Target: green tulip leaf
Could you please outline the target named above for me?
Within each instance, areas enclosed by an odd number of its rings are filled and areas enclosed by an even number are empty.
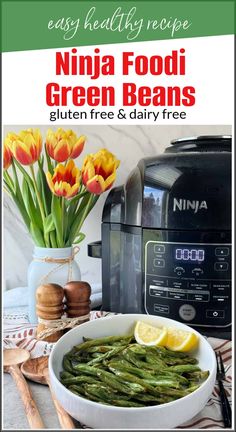
[[[37,225],[35,225],[31,220],[30,227],[30,232],[34,241],[37,246],[41,247],[45,247],[45,244],[42,232],[41,231]]]
[[[4,179],[8,186],[8,188],[14,192],[14,183],[10,175],[7,171],[8,170],[4,170],[3,173],[3,175]]]
[[[74,214],[73,217],[73,221],[71,225],[70,232],[67,242],[69,244],[73,244],[75,239],[79,234],[83,224],[86,218],[92,209],[99,198],[99,196],[88,193],[88,194],[84,196],[78,208]]]
[[[62,222],[62,212],[61,207],[60,200],[61,199],[54,195],[52,197],[51,212],[53,220],[56,230],[57,239],[58,247],[64,247],[63,237]]]
[[[35,191],[33,181],[29,174],[27,172],[23,167],[18,161],[14,159],[14,163],[16,166],[21,172],[23,176],[27,182],[31,191],[32,196],[34,197],[35,195]]]
[[[52,194],[48,185],[45,173],[43,169],[43,166],[41,162],[38,162],[38,167],[39,167],[37,175],[37,182],[42,199],[45,213],[48,214],[50,213],[52,197]]]
[[[50,214],[45,218],[44,223],[44,233],[47,234],[50,232],[55,230],[55,227],[53,219],[52,214]]]
[[[48,171],[53,175],[54,168],[53,167],[51,159],[47,152],[46,145],[45,146],[45,152],[47,161]]]
[[[84,233],[80,232],[73,242],[73,244],[78,244],[80,243],[85,239],[86,235]]]
[[[54,248],[58,248],[58,245],[56,239],[56,231],[54,230],[52,231],[50,231],[49,235],[50,243],[50,247]]]
[[[31,221],[36,225],[42,230],[43,228],[42,220],[41,215],[40,213],[35,205],[30,189],[28,183],[25,178],[23,178],[22,183],[22,194],[24,203],[28,214]]]
[[[4,178],[4,185],[7,189],[7,190],[11,197],[18,209],[26,226],[30,232],[30,219],[29,217],[23,201],[21,202],[18,198],[13,189],[10,188],[8,184]]]

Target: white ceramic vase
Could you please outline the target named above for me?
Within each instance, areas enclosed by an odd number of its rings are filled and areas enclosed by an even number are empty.
[[[28,271],[29,304],[29,318],[31,323],[37,323],[38,319],[36,313],[36,290],[38,286],[44,283],[55,283],[63,287],[69,280],[81,280],[81,275],[78,263],[74,260],[76,259],[68,260],[73,256],[73,247],[63,248],[47,248],[35,247],[34,252],[33,259],[29,266]],[[63,260],[68,261],[64,263]]]

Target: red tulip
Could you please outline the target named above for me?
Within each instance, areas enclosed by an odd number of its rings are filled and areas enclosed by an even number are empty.
[[[26,130],[22,130],[12,143],[11,148],[13,155],[16,160],[23,165],[30,165],[34,163],[39,159],[42,148],[42,137],[40,133],[39,129],[30,129]]]
[[[49,129],[46,136],[46,148],[48,153],[50,157],[58,162],[64,162],[70,158],[75,159],[80,155],[83,150],[86,138],[83,136],[78,137],[71,129],[66,131],[61,128],[57,128],[59,129],[55,132]]]
[[[5,170],[7,170],[11,164],[12,162],[12,154],[9,147],[4,143],[3,154],[3,166]]]
[[[53,177],[49,171],[46,175],[48,184],[53,194],[59,196],[63,196],[68,199],[71,198],[77,194],[80,187],[80,182],[81,176],[80,171],[75,165],[74,161],[72,160],[67,162],[66,166],[62,165],[63,164],[58,164],[54,170]]]
[[[111,188],[115,180],[116,176],[116,171],[120,163],[112,153],[105,149],[103,149],[95,154],[90,154],[85,158],[82,170],[82,175],[83,183],[86,187],[89,192],[98,195]]]

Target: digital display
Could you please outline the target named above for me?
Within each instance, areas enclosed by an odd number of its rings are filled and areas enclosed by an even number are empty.
[[[184,248],[176,248],[175,251],[175,259],[179,261],[192,262],[203,262],[205,258],[205,251],[204,249]]]

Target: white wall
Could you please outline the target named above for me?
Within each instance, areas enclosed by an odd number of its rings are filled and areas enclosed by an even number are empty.
[[[231,134],[231,126],[195,126],[188,125],[186,126],[77,126],[69,126],[78,134],[85,134],[88,139],[84,152],[78,159],[77,163],[81,166],[84,154],[96,152],[99,148],[104,147],[115,153],[117,157],[121,160],[121,164],[117,174],[117,178],[116,185],[123,184],[129,173],[136,165],[141,158],[151,156],[162,153],[165,148],[169,145],[170,140],[181,137],[209,134]],[[10,289],[19,286],[25,286],[27,279],[27,268],[32,256],[33,244],[26,230],[14,205],[5,194],[4,201],[4,243],[3,247],[4,259],[5,289]],[[82,230],[86,234],[86,238],[81,246],[81,249],[76,258],[80,265],[82,273],[82,279],[92,283],[101,281],[101,264],[99,259],[95,259],[87,257],[87,243],[100,239],[100,229],[102,209],[107,194],[103,194],[100,198],[95,207],[87,219]],[[4,135],[10,131],[18,132],[19,130],[28,128],[29,126],[24,125],[20,126],[4,126]],[[48,127],[55,129],[58,127],[36,125],[35,127],[39,127],[44,136]]]

